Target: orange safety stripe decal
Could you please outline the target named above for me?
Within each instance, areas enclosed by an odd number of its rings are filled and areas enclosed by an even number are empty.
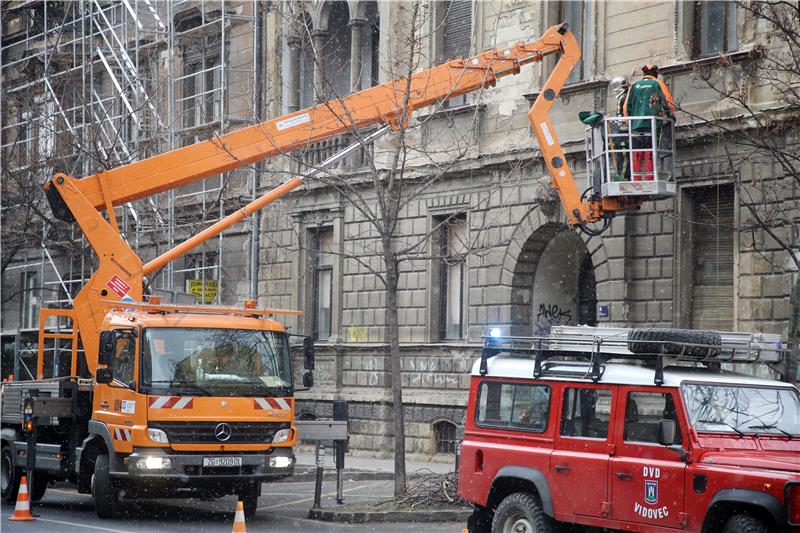
[[[254,408],[257,410],[287,410],[291,409],[293,400],[290,398],[254,398]]]
[[[115,428],[113,433],[114,435],[114,440],[123,441],[131,441],[131,433],[130,429],[122,428]]]

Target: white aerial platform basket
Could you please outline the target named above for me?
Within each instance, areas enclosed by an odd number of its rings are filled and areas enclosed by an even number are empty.
[[[586,152],[590,181],[595,192],[604,197],[641,197],[651,199],[674,197],[676,193],[674,158],[674,125],[671,120],[652,116],[604,117],[586,129]]]

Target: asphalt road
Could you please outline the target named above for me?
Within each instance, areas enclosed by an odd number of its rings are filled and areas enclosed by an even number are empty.
[[[153,500],[124,502],[122,515],[112,520],[97,519],[90,495],[81,495],[66,483],[49,488],[44,498],[33,506],[33,514],[39,518],[34,522],[14,522],[7,519],[13,512],[13,505],[3,505],[0,529],[3,533],[43,532],[50,533],[102,532],[115,533],[156,533],[171,532],[212,533],[231,532],[236,502],[233,496],[211,501],[202,501],[193,499]],[[313,482],[288,482],[263,485],[258,512],[246,524],[248,533],[317,532],[347,533],[370,532],[461,533],[462,523],[441,523],[343,524],[312,521],[305,518],[313,502]],[[351,504],[390,495],[392,491],[392,481],[344,481],[344,504]],[[335,507],[335,483],[326,481],[323,487],[322,507]]]

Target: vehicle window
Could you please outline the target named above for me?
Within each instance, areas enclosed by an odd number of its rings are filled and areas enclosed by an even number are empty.
[[[658,431],[660,420],[667,419],[675,421],[677,428],[681,427],[678,422],[677,413],[672,395],[668,393],[640,392],[630,392],[627,397],[626,404],[624,430],[624,441],[629,442],[658,443]],[[676,433],[675,444],[681,444],[682,440],[679,428]]]
[[[574,388],[567,388],[564,393],[560,427],[560,436],[571,437],[580,437],[606,439],[608,435],[608,429],[610,417],[612,395],[610,390],[606,389]]]
[[[142,386],[183,392],[202,393],[208,395],[258,395],[275,394],[274,388],[287,388],[291,386],[291,368],[287,335],[271,331],[207,328],[148,328],[143,332]]]
[[[133,380],[134,374],[135,348],[135,338],[127,332],[118,332],[116,338],[114,356],[111,366],[114,379],[127,385]]]
[[[485,381],[480,384],[476,420],[477,425],[484,426],[516,429],[540,433],[546,430],[549,413],[550,397],[550,386],[537,384],[509,383],[494,381]]]
[[[704,384],[683,384],[682,391],[690,422],[698,431],[787,435],[792,436],[800,434],[800,397],[793,389],[744,386],[734,384],[726,385]]]

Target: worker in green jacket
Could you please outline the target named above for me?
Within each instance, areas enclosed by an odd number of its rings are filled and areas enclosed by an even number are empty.
[[[644,65],[642,69],[644,76],[629,88],[623,107],[623,116],[634,117],[647,117],[651,116],[673,120],[675,107],[673,99],[667,87],[658,77],[658,65]],[[653,180],[653,169],[651,127],[650,120],[640,119],[631,121],[633,155],[632,169],[634,181]],[[659,135],[663,122],[658,121],[655,134]]]

